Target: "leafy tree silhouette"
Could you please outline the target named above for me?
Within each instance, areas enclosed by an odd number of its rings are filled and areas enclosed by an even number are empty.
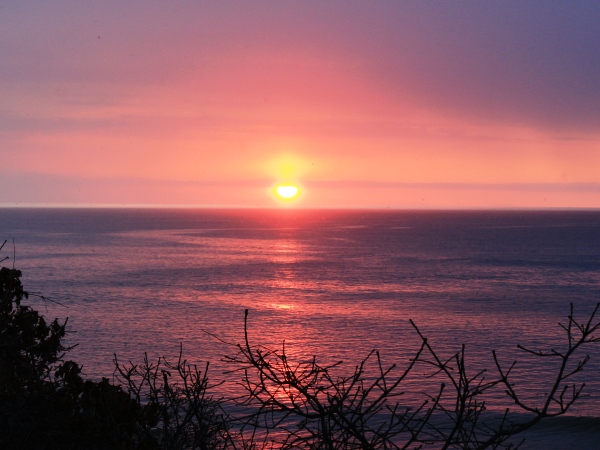
[[[109,383],[107,379],[97,382],[82,379],[80,365],[63,359],[71,348],[63,346],[62,341],[66,334],[66,320],[62,323],[55,319],[49,323],[34,309],[21,303],[30,296],[23,288],[21,281],[21,271],[3,266],[0,270],[0,448],[13,449],[88,449],[131,448],[138,415],[139,405],[120,388]]]

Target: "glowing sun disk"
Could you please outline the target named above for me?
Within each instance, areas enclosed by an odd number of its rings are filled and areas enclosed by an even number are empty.
[[[299,190],[297,186],[293,185],[279,185],[276,189],[277,194],[282,198],[287,199],[292,199],[298,194]]]

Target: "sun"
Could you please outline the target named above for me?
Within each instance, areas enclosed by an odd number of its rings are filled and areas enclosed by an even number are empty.
[[[292,201],[298,198],[300,193],[300,189],[298,185],[294,183],[280,183],[275,186],[274,192],[276,196],[279,200],[286,201]]]
[[[278,185],[276,189],[277,193],[280,197],[285,199],[289,199],[293,198],[297,196],[299,191],[298,187],[294,185]]]

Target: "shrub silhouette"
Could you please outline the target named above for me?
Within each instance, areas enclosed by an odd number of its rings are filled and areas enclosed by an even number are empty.
[[[137,432],[140,437],[140,442],[150,442],[158,448],[171,449],[197,449],[201,450],[235,448],[235,444],[230,426],[230,419],[223,409],[220,401],[208,394],[209,384],[207,373],[209,366],[208,362],[203,371],[195,365],[189,364],[182,358],[183,351],[181,346],[179,356],[174,364],[162,357],[155,363],[150,362],[146,353],[142,364],[120,364],[116,355],[114,359],[116,379],[125,386],[129,394],[141,408],[141,418]],[[219,385],[212,385],[213,389]]]
[[[554,359],[559,362],[546,394],[532,405],[511,382],[517,363],[503,367],[494,351],[495,368],[492,375],[485,371],[469,372],[465,359],[465,346],[448,358],[442,358],[411,320],[421,346],[404,368],[383,366],[378,352],[373,351],[347,375],[337,375],[343,368],[342,364],[321,365],[316,358],[295,360],[286,351],[285,342],[279,350],[251,344],[248,337],[248,310],[244,319],[245,338],[226,359],[232,366],[227,375],[238,378],[245,394],[234,399],[226,400],[209,395],[219,384],[209,385],[208,364],[202,369],[188,363],[180,353],[174,364],[163,357],[152,363],[146,354],[142,364],[120,363],[115,354],[115,383],[105,378],[98,382],[82,379],[80,365],[64,358],[71,349],[63,345],[67,322],[47,322],[38,312],[21,302],[29,297],[21,283],[21,271],[3,266],[0,270],[0,448],[21,449],[287,449],[411,449],[415,448],[466,449],[515,448],[509,438],[531,427],[545,418],[565,414],[580,397],[584,385],[571,381],[574,374],[582,371],[589,359],[588,355],[578,356],[581,347],[600,341],[600,323],[596,317],[600,303],[585,321],[575,320],[572,306],[565,325],[561,325],[566,338],[563,350],[520,349],[544,361]],[[502,388],[511,405],[503,414],[488,414],[483,394],[495,388]],[[435,386],[415,402],[415,395],[405,396],[402,388],[420,374],[423,367],[428,369],[422,388]]]
[[[525,352],[545,360],[552,358],[560,361],[546,393],[535,405],[523,399],[511,381],[516,362],[506,369],[502,367],[495,352],[496,375],[490,375],[485,370],[469,373],[465,361],[465,346],[458,352],[445,360],[441,358],[415,324],[411,322],[422,343],[419,349],[402,371],[395,366],[383,368],[378,352],[371,352],[350,375],[342,376],[333,375],[340,363],[327,366],[320,365],[315,357],[307,361],[293,361],[286,352],[285,345],[279,350],[251,345],[248,339],[248,310],[245,316],[245,343],[237,345],[237,354],[227,359],[238,366],[235,370],[243,375],[241,384],[247,394],[238,400],[239,405],[248,409],[248,414],[238,419],[242,436],[247,435],[246,442],[282,449],[300,448],[315,449],[397,449],[420,448],[462,449],[515,448],[515,444],[507,442],[509,438],[532,427],[544,418],[564,415],[581,395],[584,384],[572,383],[570,377],[583,370],[590,357],[586,355],[573,361],[576,352],[584,345],[600,341],[600,323],[596,319],[599,303],[587,320],[579,323],[573,316],[573,304],[566,325],[561,325],[566,336],[565,348],[561,350],[533,350],[518,346]],[[437,380],[439,389],[424,395],[424,399],[411,405],[398,401],[403,395],[402,382],[419,375],[415,369],[423,366],[430,368],[426,378]],[[506,408],[503,414],[487,414],[483,394],[496,387],[502,388],[516,411]]]

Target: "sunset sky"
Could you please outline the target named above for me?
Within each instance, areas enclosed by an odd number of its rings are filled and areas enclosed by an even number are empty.
[[[274,186],[280,182],[296,182],[302,191],[295,207],[412,208],[600,207],[600,4],[596,1],[459,1],[296,1],[52,1],[7,0],[0,5],[0,205],[188,205],[230,207],[275,207]]]

